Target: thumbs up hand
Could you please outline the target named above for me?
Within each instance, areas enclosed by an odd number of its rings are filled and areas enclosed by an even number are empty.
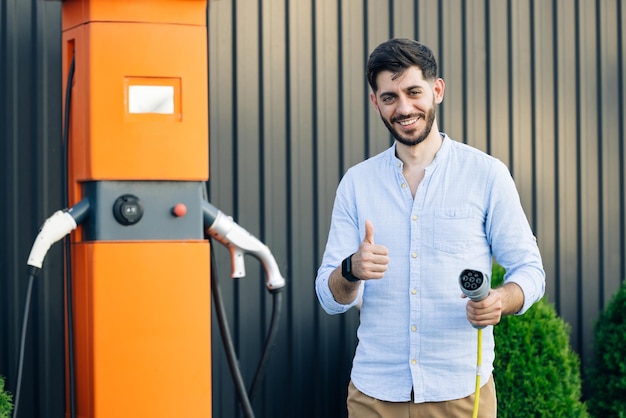
[[[365,236],[359,247],[358,251],[353,255],[351,260],[353,275],[363,280],[376,279],[382,278],[389,262],[388,250],[385,246],[375,244],[374,237],[374,227],[370,220],[367,220],[365,224]]]

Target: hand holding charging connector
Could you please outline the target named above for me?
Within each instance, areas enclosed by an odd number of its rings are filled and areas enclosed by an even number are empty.
[[[231,255],[231,278],[240,278],[245,276],[244,254],[249,254],[258,259],[262,264],[266,273],[266,285],[269,291],[273,291],[277,290],[285,286],[285,280],[282,276],[275,259],[268,247],[234,221],[231,217],[226,215],[209,203],[203,200],[203,208],[204,224],[209,234],[223,245],[227,247]]]
[[[462,293],[473,301],[480,301],[484,299],[488,296],[491,286],[489,277],[478,270],[464,269],[459,276],[459,282]],[[472,418],[477,418],[479,405],[480,393],[480,375],[482,363],[482,330],[485,326],[478,326],[471,324],[476,328],[478,333],[477,338],[477,365],[476,374],[475,397]]]
[[[461,272],[459,278],[459,282],[462,293],[473,301],[480,301],[484,299],[488,296],[490,289],[490,280],[488,276],[477,270],[466,269]],[[484,326],[479,326],[473,325],[476,329],[484,328]]]
[[[60,240],[72,231],[84,220],[88,213],[89,209],[89,203],[87,199],[84,199],[72,208],[65,210],[59,210],[46,220],[42,226],[31,249],[27,263],[29,266],[34,267],[37,271],[41,269],[43,264],[44,259],[48,251],[53,244]]]

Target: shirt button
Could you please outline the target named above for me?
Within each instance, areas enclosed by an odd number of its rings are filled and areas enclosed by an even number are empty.
[[[411,289],[411,293],[412,295],[416,295],[417,293],[416,289]]]
[[[402,183],[401,186],[402,188],[406,188],[407,187],[406,183]]]
[[[416,365],[417,362],[416,359],[411,359],[411,363],[412,365]]]
[[[413,221],[417,221],[418,220],[418,216],[417,215],[413,215],[412,218]]]
[[[417,258],[418,256],[418,254],[414,252],[411,254],[412,258]]]
[[[411,327],[411,331],[415,332],[417,329],[418,328],[414,325]]]

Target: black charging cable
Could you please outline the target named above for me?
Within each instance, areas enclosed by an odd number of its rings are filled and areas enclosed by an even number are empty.
[[[270,352],[273,347],[277,333],[282,306],[282,288],[271,291],[273,298],[273,304],[272,315],[269,329],[266,337],[262,354],[256,370],[250,390],[246,392],[246,387],[240,369],[236,352],[230,332],[227,320],[220,289],[218,284],[213,246],[213,241],[209,238],[211,251],[211,290],[219,328],[224,347],[227,360],[237,395],[245,418],[254,418],[254,413],[251,402],[254,397],[259,383],[262,379],[263,374]]]
[[[271,291],[273,304],[269,330],[265,340],[261,358],[260,359],[251,385],[248,391],[248,395],[251,400],[253,400],[260,382],[262,381],[263,374],[266,369],[266,364],[275,341],[279,323],[279,319],[281,314],[283,294],[282,292],[283,288],[279,288],[279,289]]]
[[[30,302],[32,298],[32,289],[34,280],[38,272],[32,271],[29,276],[23,316],[22,321],[22,326],[18,362],[15,397],[14,401],[13,418],[17,418],[18,414],[21,390],[21,384],[23,372],[23,364],[25,352],[26,338],[30,308]]]
[[[69,400],[70,418],[76,418],[75,401],[75,375],[74,342],[73,309],[71,262],[71,241],[69,236],[65,236],[63,244],[65,257],[65,277],[66,299],[67,306],[66,311],[67,340],[68,354],[69,394]],[[71,63],[69,69],[66,85],[63,133],[63,150],[62,154],[63,162],[63,196],[65,207],[69,207],[69,198],[68,185],[69,177],[68,173],[69,153],[69,140],[71,101],[71,93],[75,70],[75,52],[73,49]]]
[[[247,394],[244,381],[242,376],[230,331],[228,325],[220,289],[216,275],[215,259],[212,240],[210,240],[211,256],[211,293],[214,304],[219,328],[224,347],[227,360],[237,395],[245,418],[254,418],[254,413],[249,396]]]
[[[14,405],[12,417],[17,418],[18,416],[22,382],[26,340],[33,284],[40,271],[40,268],[29,265],[29,274],[27,292],[26,294],[18,358],[18,364]],[[71,278],[69,240],[66,235],[64,239],[66,269],[67,308],[68,345],[70,384],[70,414],[71,418],[75,418],[74,397],[75,399],[74,366],[73,339],[72,302]],[[68,167],[67,169],[69,146],[68,148],[71,97],[71,91],[75,69],[75,58],[73,54],[68,74],[66,89],[63,130],[62,158],[63,172],[63,183],[62,187],[63,193],[63,197],[66,207],[69,207],[68,188]],[[85,216],[89,204],[82,202],[79,217]]]

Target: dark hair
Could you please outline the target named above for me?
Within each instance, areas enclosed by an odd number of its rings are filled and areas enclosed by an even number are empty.
[[[421,69],[423,78],[430,81],[437,77],[437,62],[431,49],[415,40],[404,38],[394,38],[382,43],[376,47],[369,57],[367,65],[367,79],[373,91],[376,92],[378,88],[376,79],[380,72],[385,71],[389,71],[393,73],[397,76],[403,73],[407,68],[416,66]]]

